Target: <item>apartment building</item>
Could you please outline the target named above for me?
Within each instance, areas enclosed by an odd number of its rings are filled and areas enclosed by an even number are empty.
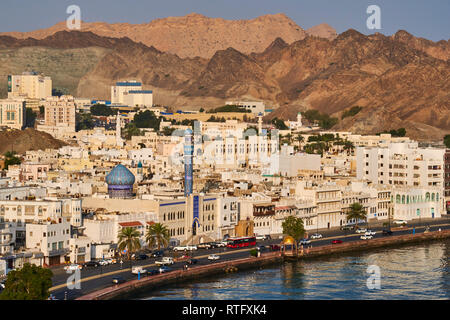
[[[24,128],[26,123],[26,103],[23,99],[11,98],[6,99],[0,99],[0,127],[6,127],[20,130]]]
[[[74,133],[76,129],[76,113],[75,100],[73,96],[68,96],[64,95],[60,97],[47,97],[43,104],[45,108],[45,120],[44,125],[38,125],[36,129],[49,133],[56,137],[67,137]]]
[[[397,186],[432,187],[436,187],[444,189],[444,149],[423,148],[419,148],[417,142],[409,143],[392,143],[385,147],[358,147],[356,150],[357,172],[357,179],[369,181],[375,184],[387,184]]]
[[[35,72],[25,72],[20,75],[8,75],[8,97],[24,97],[41,100],[46,98],[52,96],[52,81],[50,77],[39,74]]]

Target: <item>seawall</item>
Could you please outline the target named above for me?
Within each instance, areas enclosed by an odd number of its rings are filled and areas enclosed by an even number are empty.
[[[126,299],[141,291],[146,291],[170,284],[196,279],[207,276],[226,273],[226,270],[234,267],[238,270],[257,268],[276,263],[281,263],[284,259],[279,252],[270,252],[261,255],[260,257],[251,257],[233,260],[217,262],[202,266],[193,267],[188,270],[177,270],[170,272],[153,276],[143,277],[139,280],[133,280],[119,285],[115,285],[77,298],[77,300],[96,300],[119,299]],[[345,243],[321,246],[300,250],[299,260],[341,253],[359,251],[365,251],[374,248],[381,248],[406,244],[420,243],[426,241],[450,238],[450,230],[445,230],[426,233],[393,236],[387,236],[375,239],[354,241]],[[297,259],[297,257],[288,257],[291,259]]]

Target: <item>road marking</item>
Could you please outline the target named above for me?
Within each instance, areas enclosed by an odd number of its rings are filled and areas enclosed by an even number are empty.
[[[128,268],[126,269],[121,269],[114,271],[97,275],[91,276],[88,277],[80,280],[81,283],[84,282],[101,278],[129,271]],[[230,252],[216,253],[216,254],[221,256],[222,255],[227,255],[252,250],[250,249],[237,249],[239,250],[228,251]],[[66,283],[62,283],[64,284],[57,285],[50,288],[49,291],[52,292],[59,289],[66,287]],[[158,266],[154,263],[153,264],[143,265],[139,267],[143,267],[142,268]],[[203,255],[194,257],[192,258],[199,259],[204,258],[209,256],[209,254],[205,255]],[[181,262],[183,261],[178,261]]]

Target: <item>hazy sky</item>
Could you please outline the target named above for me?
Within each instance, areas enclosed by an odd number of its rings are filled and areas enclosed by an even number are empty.
[[[436,41],[450,38],[450,0],[292,0],[162,0],[158,1],[148,0],[1,0],[0,9],[0,32],[15,31],[28,31],[49,27],[67,18],[66,9],[69,5],[75,4],[81,7],[81,19],[90,22],[97,21],[114,22],[145,23],[157,18],[163,18],[169,16],[182,16],[192,12],[198,13],[211,17],[219,17],[227,19],[250,19],[265,14],[284,13],[305,29],[324,22],[328,23],[340,33],[352,27],[366,35],[375,32],[366,28],[366,21],[368,17],[366,10],[369,5],[378,5],[381,9],[381,33],[391,35],[401,28],[415,35]]]

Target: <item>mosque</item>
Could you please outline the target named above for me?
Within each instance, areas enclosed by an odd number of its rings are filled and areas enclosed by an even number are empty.
[[[133,198],[133,185],[135,182],[135,177],[131,171],[121,164],[119,164],[113,168],[111,172],[107,175],[105,180],[108,185],[108,193],[110,198]]]

